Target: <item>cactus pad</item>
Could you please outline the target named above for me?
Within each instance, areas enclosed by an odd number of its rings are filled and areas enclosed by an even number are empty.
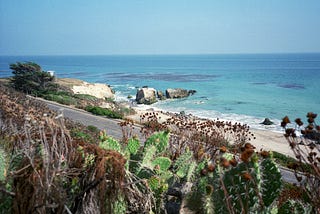
[[[135,155],[139,149],[140,147],[140,143],[138,139],[132,138],[131,138],[128,143],[127,148],[130,153],[131,154]]]
[[[157,149],[157,153],[163,153],[165,151],[168,146],[169,137],[169,133],[167,132],[158,132],[160,133],[156,133],[149,137],[145,143],[145,147],[149,147],[150,145],[154,145]]]
[[[164,171],[168,170],[171,165],[171,160],[169,158],[165,157],[157,157],[152,163],[152,164],[154,167],[157,166],[161,167],[159,169],[162,171]]]
[[[104,149],[109,150],[114,150],[120,152],[121,152],[121,146],[118,141],[111,137],[108,137],[107,140],[106,140],[102,142],[100,142],[99,146]]]

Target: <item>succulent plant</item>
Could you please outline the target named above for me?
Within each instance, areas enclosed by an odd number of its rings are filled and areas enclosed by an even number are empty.
[[[259,161],[257,155],[254,154],[249,161],[243,161],[236,165],[232,166],[224,167],[223,162],[228,160],[221,158],[216,163],[215,171],[210,172],[209,168],[210,164],[200,172],[202,176],[198,181],[196,192],[200,192],[203,197],[198,197],[199,203],[203,203],[202,212],[207,213],[242,213],[261,212],[272,206],[273,203],[278,196],[281,189],[281,175],[277,166],[270,156]],[[195,200],[195,198],[191,194],[190,199]]]
[[[166,150],[168,146],[169,136],[169,134],[170,133],[162,131],[164,132],[159,132],[154,134],[147,139],[145,143],[145,148],[147,148],[151,145],[154,145],[156,147],[157,151],[157,153],[164,153]]]
[[[158,171],[159,170],[164,171],[168,170],[171,165],[171,160],[169,158],[165,157],[158,157],[152,161],[152,164],[154,168],[159,167]]]
[[[101,142],[100,142],[99,146],[104,149],[109,150],[114,150],[120,152],[121,152],[121,146],[119,142],[113,138],[111,137],[107,137],[105,141]]]
[[[127,151],[128,149],[129,153],[135,155],[138,151],[141,146],[141,145],[138,139],[134,138],[130,138],[132,139],[129,139],[127,146]]]
[[[289,200],[283,204],[282,205],[282,206],[278,208],[278,214],[299,214],[301,213],[310,214],[314,212],[311,207],[310,204],[305,204],[302,202],[298,200]]]

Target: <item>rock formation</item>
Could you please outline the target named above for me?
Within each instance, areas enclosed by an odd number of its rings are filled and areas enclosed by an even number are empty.
[[[136,100],[138,104],[147,104],[149,105],[154,103],[157,102],[156,95],[156,90],[153,88],[142,88],[138,90],[136,96]]]
[[[189,97],[187,96],[192,95],[197,92],[194,90],[188,90],[179,88],[171,89],[170,88],[166,90],[166,97],[169,99],[180,98]]]
[[[274,124],[269,118],[265,118],[265,120],[260,124],[267,125],[273,125]]]
[[[105,84],[97,83],[92,84],[90,83],[84,82],[80,85],[74,85],[71,90],[76,94],[88,94],[96,97],[99,98],[105,99],[106,98],[114,98],[114,93],[111,88],[111,87]]]
[[[163,92],[159,90],[158,92],[157,90],[157,95],[160,100],[165,100],[166,98],[166,97]]]

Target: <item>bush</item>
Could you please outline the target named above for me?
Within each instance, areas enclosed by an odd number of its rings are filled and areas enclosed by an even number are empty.
[[[43,94],[42,97],[47,100],[49,100],[60,103],[60,104],[69,105],[75,105],[77,104],[77,100],[71,96],[66,95],[62,94],[58,95],[60,94]]]
[[[278,164],[284,167],[287,167],[293,164],[300,164],[304,172],[308,172],[310,173],[312,172],[312,168],[309,164],[303,163],[299,163],[299,161],[293,158],[277,152],[273,151],[273,156],[275,160]]]
[[[121,119],[124,117],[119,113],[116,112],[109,109],[103,108],[96,106],[88,106],[84,109],[87,111],[92,113],[96,115],[107,116],[108,118]]]
[[[96,97],[91,95],[85,94],[76,94],[72,96],[78,99],[92,101],[94,102],[98,100],[99,98]]]

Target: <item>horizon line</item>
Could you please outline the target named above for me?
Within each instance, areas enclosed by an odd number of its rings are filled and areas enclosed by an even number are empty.
[[[8,55],[4,54],[0,54],[0,57],[24,57],[31,56],[29,57],[36,56],[179,56],[206,55],[273,55],[280,54],[278,55],[285,54],[320,54],[320,51],[316,51],[314,52],[237,52],[231,53],[233,52],[227,53],[166,53],[157,53],[159,54],[151,53],[143,53],[127,54],[123,53],[117,54],[70,54],[28,54],[24,55],[20,54],[18,55],[14,54]]]

